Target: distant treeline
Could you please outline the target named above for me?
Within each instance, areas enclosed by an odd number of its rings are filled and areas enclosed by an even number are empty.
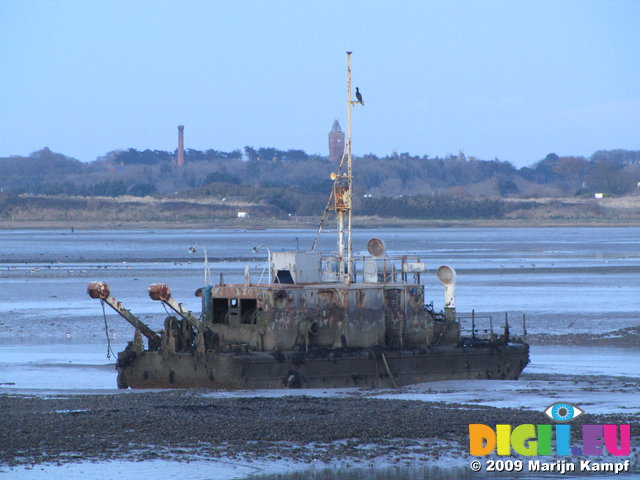
[[[110,152],[93,162],[84,163],[45,148],[26,157],[0,158],[0,193],[69,196],[174,195],[198,197],[204,196],[273,206],[288,214],[302,215],[317,214],[324,206],[332,185],[329,174],[336,171],[337,165],[318,155],[309,155],[301,150],[247,147],[228,152],[213,150],[185,150],[185,166],[176,166],[176,152],[153,150],[140,151],[133,149]],[[417,156],[401,152],[382,157],[371,154],[354,158],[354,198],[362,212],[412,217],[452,216],[457,217],[468,215],[503,216],[504,203],[495,200],[507,197],[532,198],[546,197],[589,196],[597,192],[612,195],[623,195],[637,192],[640,177],[640,151],[610,150],[596,152],[589,157],[549,155],[530,166],[517,168],[508,162],[499,160],[481,160],[461,154],[444,157]],[[436,209],[434,199],[440,200]]]
[[[99,158],[97,162],[104,161],[120,165],[131,165],[140,164],[153,165],[165,162],[174,162],[176,158],[176,152],[171,152],[156,150],[149,150],[139,151],[135,149],[129,149],[125,151],[120,150],[110,152],[103,157]],[[185,161],[212,161],[234,159],[240,158],[242,154],[241,150],[234,150],[230,152],[219,151],[211,149],[205,151],[201,151],[192,149],[185,149]]]
[[[262,147],[257,149],[247,145],[243,150],[238,149],[228,152],[211,149],[203,151],[192,149],[185,149],[185,162],[215,161],[235,159],[241,159],[251,161],[258,160],[256,161],[264,160],[271,161],[275,160],[286,161],[303,161],[308,160],[310,156],[303,151],[294,149],[285,151],[274,148],[266,148]],[[157,150],[148,150],[140,151],[133,149],[129,149],[125,151],[113,151],[98,159],[98,161],[103,160],[117,164],[124,165],[145,164],[150,165],[175,161],[177,153]]]

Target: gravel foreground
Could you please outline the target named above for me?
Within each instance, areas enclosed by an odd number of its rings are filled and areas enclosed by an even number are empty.
[[[0,395],[0,464],[8,466],[122,459],[133,460],[164,459],[188,461],[194,459],[289,460],[299,462],[315,461],[328,463],[342,460],[363,461],[381,458],[394,462],[410,459],[414,461],[434,461],[442,456],[464,458],[468,455],[468,427],[469,423],[498,424],[545,424],[550,422],[541,412],[478,406],[474,407],[416,401],[361,398],[321,398],[304,396],[271,398],[213,398],[198,389],[161,392],[131,392],[108,395],[35,396]],[[632,423],[632,465],[638,468],[638,441],[640,430],[635,417],[584,415],[571,425],[586,423]],[[578,437],[580,429],[573,427]]]

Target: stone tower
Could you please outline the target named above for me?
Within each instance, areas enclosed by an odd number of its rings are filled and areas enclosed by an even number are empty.
[[[334,162],[339,161],[342,157],[344,151],[345,145],[345,135],[341,128],[339,123],[337,119],[336,119],[333,124],[332,128],[328,135],[329,151],[329,161]]]

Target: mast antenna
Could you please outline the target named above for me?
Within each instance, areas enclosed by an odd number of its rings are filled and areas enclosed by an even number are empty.
[[[347,56],[348,84],[348,125],[347,140],[346,144],[347,148],[347,179],[348,189],[346,199],[348,220],[347,237],[347,285],[351,283],[352,274],[351,270],[352,266],[352,158],[351,135],[351,108],[353,104],[351,97],[351,56],[352,52],[348,51]]]
[[[337,229],[339,273],[340,281],[350,286],[352,275],[352,182],[353,178],[352,171],[351,126],[351,109],[354,104],[364,105],[360,91],[356,88],[356,100],[352,100],[351,87],[351,51],[347,51],[347,58],[348,100],[347,104],[348,108],[347,135],[345,147],[337,172],[331,174],[331,179],[335,182],[313,243],[312,252],[316,248],[319,236],[332,201],[337,218]],[[341,173],[346,159],[347,169],[346,173]],[[345,232],[345,212],[346,214],[347,226]],[[346,236],[346,260],[345,257],[345,234]]]
[[[352,100],[351,85],[351,51],[347,51],[348,97],[348,110],[347,133],[346,149],[347,165],[347,173],[343,175],[346,185],[343,195],[344,210],[347,214],[347,248],[346,269],[347,275],[345,284],[350,285],[352,277],[352,196],[353,191],[352,186],[353,177],[352,172],[352,154],[351,115],[352,105],[357,104],[364,105],[361,95],[357,87],[356,92],[357,100]],[[338,202],[337,200],[338,190],[335,190],[336,208],[338,215],[339,243],[340,261],[340,272],[344,279],[344,227],[343,223],[342,212],[338,212]]]

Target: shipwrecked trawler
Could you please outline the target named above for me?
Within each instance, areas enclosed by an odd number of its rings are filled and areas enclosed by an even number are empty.
[[[479,339],[474,328],[468,337],[463,336],[455,308],[455,269],[441,265],[435,274],[445,288],[445,308],[440,314],[425,304],[425,287],[421,281],[427,269],[421,258],[387,255],[383,241],[374,237],[367,244],[368,255],[358,258],[352,254],[351,229],[351,108],[363,100],[351,101],[350,56],[348,51],[348,134],[344,153],[337,172],[332,175],[334,186],[318,230],[319,234],[330,210],[336,214],[338,245],[336,254],[325,256],[316,251],[317,235],[311,251],[269,252],[266,282],[253,283],[250,269],[246,267],[243,284],[226,284],[221,274],[218,285],[212,285],[211,276],[205,273],[205,285],[195,292],[202,302],[201,315],[194,314],[173,299],[168,285],[154,284],[148,288],[149,296],[172,310],[177,315],[166,317],[163,331],[155,332],[113,297],[105,282],[89,283],[88,295],[109,305],[136,328],[134,339],[117,357],[118,388],[197,387],[239,389],[254,389],[312,387],[399,386],[441,379],[516,379],[528,363],[529,346],[521,340],[510,337],[507,323],[502,335],[491,334]],[[146,349],[141,336],[147,339]]]

